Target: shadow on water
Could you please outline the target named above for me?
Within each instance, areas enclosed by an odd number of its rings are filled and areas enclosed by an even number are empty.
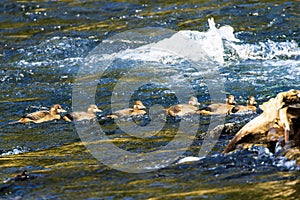
[[[171,164],[147,173],[125,173],[109,167],[96,160],[81,141],[74,124],[62,121],[55,121],[39,124],[9,124],[27,113],[42,109],[48,109],[52,104],[60,103],[65,110],[72,111],[72,87],[78,71],[85,61],[84,59],[92,49],[111,36],[127,30],[145,27],[160,27],[175,30],[188,30],[207,31],[207,18],[214,16],[218,28],[226,24],[234,27],[237,37],[242,43],[224,43],[224,56],[225,62],[217,67],[225,86],[224,95],[230,93],[235,95],[237,102],[244,104],[247,96],[254,95],[260,104],[279,92],[294,88],[299,88],[299,22],[297,2],[281,1],[276,4],[270,1],[262,1],[256,3],[203,1],[168,1],[158,2],[122,1],[109,2],[39,1],[5,1],[0,4],[0,107],[0,198],[50,199],[62,198],[99,199],[172,199],[176,198],[231,199],[254,199],[259,197],[263,199],[284,198],[296,199],[299,195],[299,171],[292,161],[288,161],[283,158],[276,158],[263,148],[239,151],[226,155],[219,154],[234,133],[222,134],[208,156],[197,161],[179,164],[175,161]],[[129,80],[121,79],[125,72],[133,66],[153,64],[145,61],[124,62],[117,59],[99,82],[96,91],[96,103],[104,111],[98,115],[98,120],[108,139],[93,141],[100,143],[110,142],[124,150],[141,155],[148,152],[153,152],[171,142],[176,135],[181,120],[187,120],[193,126],[199,127],[188,149],[180,158],[198,155],[210,122],[210,117],[200,116],[195,122],[190,118],[168,118],[160,132],[143,139],[131,136],[122,131],[113,120],[104,119],[105,115],[111,112],[111,96],[117,83],[130,84],[149,79],[149,74],[139,70]],[[164,65],[157,71],[173,80],[188,79],[199,101],[205,106],[210,104],[210,98],[206,85],[195,69],[187,63],[173,64],[166,61]],[[142,99],[147,109],[158,104],[165,108],[179,101],[168,87],[155,80],[138,88],[131,97],[129,105],[137,98]],[[226,116],[226,122],[235,123],[240,127],[255,116],[255,114]],[[30,180],[6,182],[11,178],[26,169],[31,176]],[[141,127],[151,124],[151,117],[134,120],[137,126]],[[129,118],[119,122],[126,127]],[[115,155],[114,159],[127,160],[122,157]]]

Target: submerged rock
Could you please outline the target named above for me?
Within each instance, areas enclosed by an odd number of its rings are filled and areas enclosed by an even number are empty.
[[[284,152],[284,156],[290,160],[295,160],[298,165],[300,165],[300,147],[298,146],[299,147],[295,147],[288,149]]]
[[[214,133],[220,133],[224,135],[233,135],[239,131],[242,127],[244,125],[242,125],[238,123],[230,122],[231,123],[227,123],[220,125],[216,126],[212,131]]]

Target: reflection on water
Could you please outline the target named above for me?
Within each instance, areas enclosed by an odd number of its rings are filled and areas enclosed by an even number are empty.
[[[217,28],[226,24],[235,28],[235,36],[241,42],[225,41],[222,52],[225,61],[216,64],[225,87],[223,95],[231,93],[235,95],[237,102],[244,104],[247,96],[254,95],[260,104],[279,92],[293,88],[299,88],[299,31],[298,2],[281,1],[277,4],[267,1],[254,3],[236,2],[173,1],[153,2],[127,1],[104,2],[42,1],[37,2],[17,1],[3,1],[0,6],[0,81],[1,89],[0,140],[1,144],[0,195],[5,198],[23,197],[28,198],[107,198],[111,199],[140,198],[168,198],[251,199],[261,197],[265,199],[278,198],[297,198],[299,194],[299,173],[294,163],[269,154],[263,149],[236,152],[226,156],[218,154],[233,135],[221,135],[212,151],[207,157],[195,162],[169,165],[164,168],[141,174],[131,174],[111,169],[95,159],[82,143],[73,123],[58,121],[40,124],[9,124],[27,113],[58,103],[65,109],[72,111],[72,89],[78,70],[85,62],[84,58],[99,44],[114,35],[128,30],[152,26],[171,30],[195,30],[203,32],[208,30],[207,19],[214,16]],[[180,122],[184,120],[198,128],[190,146],[181,158],[188,156],[197,156],[210,123],[210,118],[201,116],[195,123],[192,118],[178,119],[168,118],[164,123],[163,129],[155,134],[149,132],[150,137],[143,139],[130,136],[116,126],[113,120],[106,120],[102,117],[111,111],[111,95],[115,94],[119,99],[114,106],[122,108],[122,92],[114,93],[114,89],[117,85],[146,82],[133,93],[129,102],[130,106],[136,98],[141,98],[148,109],[155,105],[160,105],[165,108],[178,102],[176,95],[170,88],[170,83],[175,84],[185,80],[189,81],[195,95],[204,106],[210,103],[210,97],[207,85],[202,76],[206,72],[196,70],[191,63],[182,61],[173,55],[165,55],[160,51],[153,51],[148,60],[139,59],[127,60],[116,59],[101,79],[97,80],[96,103],[104,112],[98,115],[98,119],[108,139],[93,141],[102,143],[109,142],[125,150],[140,154],[152,152],[170,143],[177,133]],[[35,179],[7,184],[1,182],[26,169]],[[226,122],[236,122],[243,125],[256,115],[227,116]],[[151,116],[134,122],[137,126],[144,127],[151,124]],[[169,78],[169,84],[164,84],[163,79],[153,79],[154,73]],[[131,58],[139,58],[146,55],[136,51],[131,54]],[[128,79],[121,78],[132,68],[136,69]],[[126,158],[114,154],[114,159],[119,159],[126,164]],[[200,35],[188,31],[184,33],[199,39]],[[127,124],[130,119],[123,119],[119,123]],[[104,49],[108,55],[114,49]],[[157,156],[162,162],[166,158]],[[95,134],[92,129],[88,134]],[[90,78],[98,74],[91,74]]]
[[[16,194],[22,193],[25,197],[40,198],[44,197],[49,198],[57,197],[59,193],[76,198],[85,198],[99,196],[106,198],[113,196],[116,198],[133,197],[148,198],[146,197],[159,198],[163,196],[170,198],[179,197],[224,198],[238,198],[249,199],[258,196],[266,198],[280,197],[284,197],[288,198],[299,195],[297,188],[299,183],[297,171],[277,171],[276,167],[265,165],[252,158],[253,155],[244,156],[243,163],[236,163],[234,156],[230,157],[215,156],[207,160],[202,160],[190,164],[172,165],[165,169],[143,174],[129,174],[111,169],[100,163],[92,157],[81,143],[74,143],[72,144],[29,153],[2,157],[0,162],[7,163],[3,166],[6,179],[17,168],[30,170],[33,177],[29,182],[22,182],[16,183],[17,187],[13,187],[8,190],[4,190],[4,192],[10,191]],[[117,183],[113,181],[117,179]]]

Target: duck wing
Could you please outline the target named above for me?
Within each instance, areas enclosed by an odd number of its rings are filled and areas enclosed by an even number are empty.
[[[127,108],[129,109],[125,109],[114,112],[113,114],[119,116],[124,116],[131,115],[133,113],[134,109],[132,108]]]
[[[208,106],[207,109],[208,111],[215,112],[218,110],[222,109],[224,109],[222,108],[227,106],[224,104],[212,104]]]
[[[188,114],[195,114],[199,109],[195,106],[188,104],[182,104],[182,111],[183,115]]]
[[[32,113],[27,114],[22,118],[27,118],[31,120],[38,120],[43,118],[48,115],[49,115],[49,111],[43,110],[44,111],[39,111]]]
[[[207,107],[207,110],[215,114],[229,114],[231,113],[231,109],[235,106],[225,104],[221,104],[221,103],[219,104],[212,104]]]
[[[172,106],[166,109],[166,113],[169,115],[174,117],[180,113],[181,113],[181,109],[182,110],[180,106],[179,105],[176,105]]]
[[[71,113],[71,116],[72,120],[78,120],[76,121],[85,120],[89,120],[94,118],[97,116],[93,113],[83,112],[73,112],[75,113]]]

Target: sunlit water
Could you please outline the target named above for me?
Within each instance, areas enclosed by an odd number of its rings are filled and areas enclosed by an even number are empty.
[[[99,53],[111,62],[101,79],[91,68],[88,81],[91,85],[96,80],[95,103],[104,111],[97,116],[106,138],[102,142],[108,141],[121,148],[130,152],[140,154],[154,152],[172,142],[182,121],[191,125],[190,129],[197,128],[189,146],[179,158],[197,157],[210,123],[210,117],[187,117],[183,119],[164,118],[164,112],[158,112],[158,126],[151,124],[154,120],[151,115],[141,119],[135,119],[138,128],[142,128],[149,137],[142,139],[130,136],[116,126],[113,120],[103,119],[113,109],[122,108],[124,100],[131,105],[136,98],[142,100],[148,109],[160,104],[160,110],[178,102],[177,94],[171,89],[175,85],[179,85],[180,91],[194,94],[203,105],[209,104],[211,99],[207,84],[216,80],[207,76],[207,68],[218,71],[218,79],[225,85],[220,94],[225,97],[229,93],[235,95],[237,102],[244,104],[248,95],[254,95],[260,104],[278,93],[293,88],[298,89],[300,81],[299,42],[299,19],[298,12],[299,2],[283,2],[277,4],[266,2],[259,2],[248,4],[241,2],[230,3],[185,1],[181,2],[141,3],[136,1],[111,3],[105,2],[49,2],[33,3],[5,1],[1,3],[0,34],[0,63],[1,105],[0,126],[1,182],[26,169],[35,178],[27,181],[1,185],[1,198],[23,197],[36,199],[67,198],[123,199],[168,198],[251,199],[260,196],[266,198],[297,198],[299,194],[299,167],[293,162],[275,156],[262,147],[245,150],[226,155],[219,154],[233,135],[220,135],[212,151],[205,157],[195,158],[199,161],[177,164],[178,160],[169,164],[167,158],[157,154],[158,165],[149,165],[149,173],[126,173],[111,168],[96,160],[80,141],[86,139],[76,131],[75,124],[58,121],[40,124],[9,124],[27,113],[58,103],[67,110],[72,111],[72,91],[75,81],[79,81],[77,73],[92,58],[96,58]],[[166,39],[184,29],[190,43],[208,41],[215,49],[203,48],[204,57],[191,61],[188,57],[161,49],[125,51],[124,47],[142,47]],[[210,17],[214,17],[217,28],[227,24],[234,28],[236,41],[225,39],[220,43],[209,37],[205,38],[209,29],[207,21]],[[234,122],[243,125],[256,115],[248,113],[226,117],[225,122]],[[150,39],[147,34],[154,32],[154,28],[142,33],[142,37],[133,37],[148,27],[155,27],[160,30],[166,29],[168,34],[162,34]],[[130,30],[131,43],[125,40],[109,45],[116,38],[124,37],[117,34]],[[88,128],[88,133],[98,138],[97,131],[88,121],[78,126]],[[130,164],[121,155],[111,155],[112,161],[116,160],[123,165]],[[139,86],[133,91],[122,91],[123,86]],[[131,119],[123,119],[117,123],[126,127]],[[180,141],[171,152],[182,151]],[[136,170],[145,167],[141,161],[136,164]],[[187,82],[189,89],[184,90]],[[96,55],[94,49],[99,48]],[[199,65],[204,67],[199,70]]]

